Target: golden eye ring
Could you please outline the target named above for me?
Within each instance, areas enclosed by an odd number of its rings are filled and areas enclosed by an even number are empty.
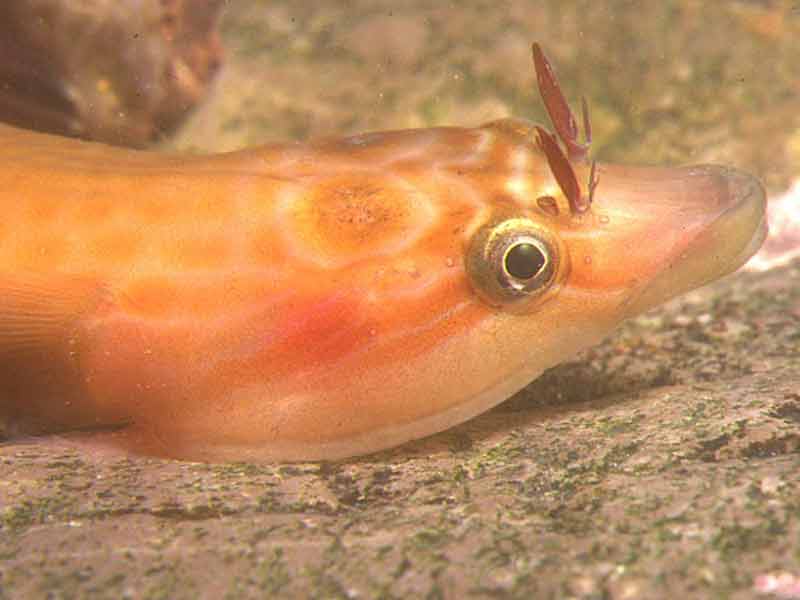
[[[473,288],[483,300],[494,306],[529,306],[535,300],[539,300],[555,291],[565,275],[568,262],[566,248],[557,236],[541,225],[524,216],[496,216],[480,227],[469,242],[465,258],[465,268]]]

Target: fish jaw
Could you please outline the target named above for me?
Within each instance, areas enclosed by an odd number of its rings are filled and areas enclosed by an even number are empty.
[[[583,235],[576,237],[570,249],[575,267],[570,278],[571,285],[595,290],[620,299],[619,309],[621,318],[632,317],[681,294],[704,285],[738,269],[758,250],[767,235],[766,194],[760,182],[751,175],[728,167],[703,165],[674,168],[637,167],[602,165],[598,167],[600,183],[595,204],[585,220]]]

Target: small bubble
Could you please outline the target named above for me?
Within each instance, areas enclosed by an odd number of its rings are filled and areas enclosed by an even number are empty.
[[[589,255],[585,255],[583,260],[585,264],[590,265],[592,262],[592,257]]]
[[[369,335],[374,337],[375,336],[377,335],[377,330],[373,328],[369,330]]]
[[[445,261],[446,266],[449,268],[451,268],[455,266],[455,262],[453,258],[451,257],[447,257]]]
[[[610,218],[606,215],[600,215],[599,218],[599,222],[602,224],[607,224],[610,222]]]

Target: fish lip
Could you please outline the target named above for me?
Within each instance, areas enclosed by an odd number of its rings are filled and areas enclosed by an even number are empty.
[[[768,235],[768,228],[766,210],[767,195],[763,186],[759,180],[750,174],[732,168],[724,167],[729,184],[729,189],[733,189],[734,200],[731,205],[726,209],[710,224],[709,228],[725,229],[728,221],[744,221],[749,211],[754,216],[758,213],[758,221],[752,229],[751,234],[747,242],[736,255],[729,257],[727,270],[719,276],[726,275],[740,268],[760,247]]]
[[[736,256],[732,257],[729,263],[729,269],[725,274],[731,273],[745,264],[759,249],[768,235],[768,226],[766,209],[767,197],[765,189],[759,180],[749,174],[732,170],[736,178],[742,178],[743,185],[737,188],[739,195],[733,206],[724,211],[717,219],[715,223],[727,217],[730,213],[742,210],[746,205],[750,205],[754,208],[760,208],[760,218],[749,241]]]
[[[698,288],[735,271],[747,262],[757,251],[767,237],[768,231],[766,212],[767,195],[761,182],[752,175],[732,168],[712,165],[700,165],[689,168],[693,174],[712,174],[723,178],[727,184],[728,198],[720,208],[719,212],[675,253],[662,271],[645,283],[624,303],[627,316],[634,316],[688,291]]]

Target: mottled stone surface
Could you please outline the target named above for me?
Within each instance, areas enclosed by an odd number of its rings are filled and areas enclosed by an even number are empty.
[[[217,25],[221,0],[16,0],[0,3],[0,120],[39,130],[97,140],[119,145],[144,146],[172,131],[205,95],[222,59],[222,50]]]
[[[0,445],[0,597],[195,598],[199,597],[442,598],[486,597],[551,598],[753,598],[759,575],[800,570],[800,262],[763,274],[741,273],[630,322],[606,343],[551,371],[498,409],[449,432],[384,454],[335,464],[203,465],[144,459],[104,459],[42,443]],[[541,119],[528,52],[531,39],[543,42],[571,96],[586,92],[593,110],[599,157],[636,162],[717,161],[758,172],[775,192],[797,175],[799,14],[783,2],[602,2],[406,2],[241,2],[230,2],[222,26],[230,57],[211,99],[170,146],[185,149],[235,148],[261,141],[376,128],[475,123],[510,114]],[[395,37],[407,30],[408,46],[382,39],[383,26]],[[366,39],[374,39],[379,59],[370,60]]]

